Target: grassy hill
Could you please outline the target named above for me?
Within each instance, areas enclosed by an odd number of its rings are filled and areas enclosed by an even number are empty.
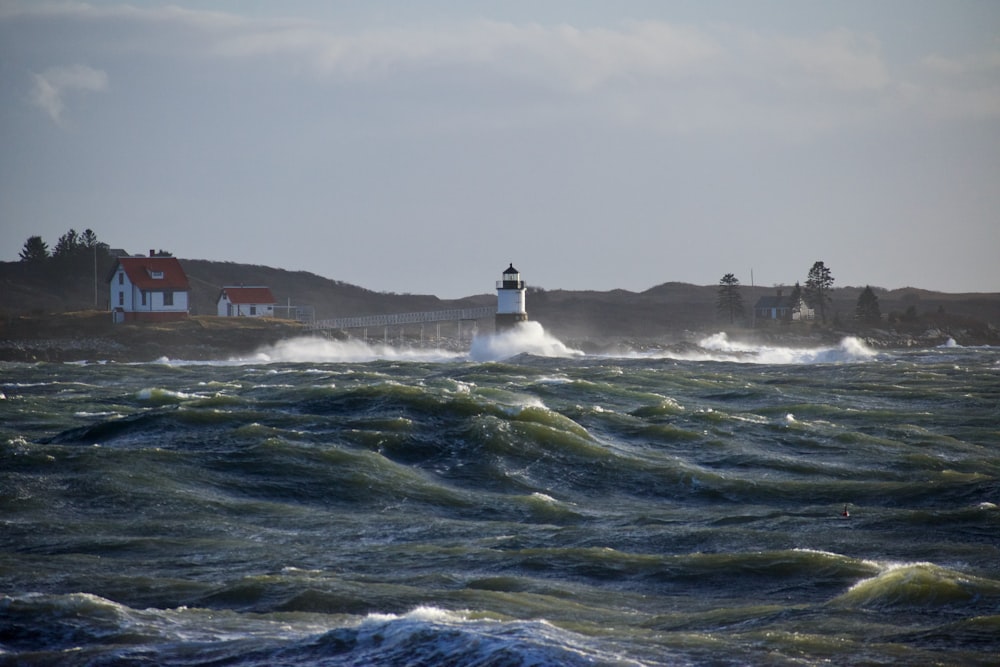
[[[751,325],[748,319],[732,327],[716,311],[718,285],[700,286],[684,283],[668,282],[639,293],[617,290],[607,292],[553,291],[536,290],[529,292],[527,306],[531,319],[538,320],[556,335],[569,338],[622,337],[639,337],[669,333],[745,328]],[[1000,324],[1000,293],[950,294],[910,288],[893,290],[875,289],[886,328],[909,334],[920,334],[930,329],[970,331],[970,337],[980,341],[997,338],[996,330],[990,327]],[[832,289],[829,327],[835,333],[862,332],[868,328],[855,324],[854,317],[856,304],[863,287],[845,287]],[[753,305],[759,298],[776,294],[776,288],[742,286],[741,293],[748,317]],[[778,325],[765,329],[772,332],[795,332],[796,327]]]
[[[331,280],[305,271],[296,272],[263,266],[201,260],[180,260],[191,284],[191,307],[194,314],[215,314],[218,296],[222,285],[254,285],[269,286],[280,306],[300,306],[313,309],[316,319],[361,315],[436,310],[484,305],[495,300],[495,296],[486,295],[457,300],[442,300],[435,296],[376,292],[343,282]]]
[[[495,302],[495,295],[486,294],[455,300],[442,300],[435,296],[376,292],[302,271],[295,272],[264,266],[202,260],[179,259],[191,286],[190,309],[191,315],[214,315],[221,287],[229,285],[261,285],[270,287],[279,305],[302,306],[313,310],[317,319],[346,316],[459,308],[486,305]],[[0,262],[0,313],[9,316],[28,314],[52,314],[88,310],[108,310],[109,293],[107,279],[114,266],[114,258],[99,256],[96,265],[89,260],[75,263],[51,260],[44,266],[34,266],[19,262]]]

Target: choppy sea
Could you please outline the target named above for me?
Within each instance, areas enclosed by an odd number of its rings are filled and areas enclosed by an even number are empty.
[[[531,324],[517,332],[477,339],[466,353],[311,340],[288,341],[245,359],[134,364],[0,364],[0,665],[814,665],[988,665],[1000,660],[1000,348],[944,347],[874,352],[852,338],[827,349],[742,346],[718,335],[682,349],[582,355]]]

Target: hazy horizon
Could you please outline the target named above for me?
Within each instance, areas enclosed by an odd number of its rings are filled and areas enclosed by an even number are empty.
[[[69,229],[93,229],[101,240],[134,253],[163,248],[181,259],[206,259],[301,270],[375,291],[457,297],[488,293],[511,261],[531,286],[553,289],[641,292],[669,281],[710,286],[731,272],[746,286],[804,283],[814,261],[824,261],[840,287],[916,288],[949,293],[1000,292],[1000,186],[1000,3],[914,1],[805,3],[788,0],[754,2],[487,3],[247,3],[236,0],[60,3],[0,1],[0,139],[0,261],[15,261],[27,237],[40,234],[50,247]]]

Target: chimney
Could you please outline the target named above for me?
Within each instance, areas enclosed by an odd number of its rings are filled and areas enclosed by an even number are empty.
[[[150,257],[154,257],[155,256],[155,252],[154,249],[150,249],[149,251],[149,255]]]

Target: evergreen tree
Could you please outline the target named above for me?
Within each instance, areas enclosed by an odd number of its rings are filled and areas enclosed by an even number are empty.
[[[58,258],[68,257],[74,254],[81,246],[80,238],[76,231],[71,228],[64,235],[60,236],[53,250],[52,256]]]
[[[801,301],[803,300],[803,292],[800,284],[797,280],[789,296],[789,302],[790,306],[789,313],[789,319],[792,319],[796,310],[799,310]]]
[[[799,301],[802,300],[803,296],[802,288],[800,282],[797,281],[791,291],[789,298],[793,306],[798,304]]]
[[[43,240],[41,236],[32,236],[28,238],[20,252],[20,261],[30,263],[39,263],[50,257],[48,246]]]
[[[88,228],[79,237],[80,246],[89,250],[98,245],[97,234]]]
[[[819,310],[821,321],[826,323],[826,306],[832,302],[829,292],[834,281],[832,274],[822,261],[817,261],[813,265],[808,274],[804,292],[807,303],[813,308]]]
[[[737,315],[743,317],[744,309],[739,280],[731,273],[727,273],[721,279],[719,285],[717,305],[718,311],[724,315],[728,315],[731,324],[735,322]]]
[[[866,286],[859,296],[857,302],[855,316],[857,320],[863,323],[871,325],[878,324],[881,320],[881,314],[877,296],[874,293],[870,286]]]

